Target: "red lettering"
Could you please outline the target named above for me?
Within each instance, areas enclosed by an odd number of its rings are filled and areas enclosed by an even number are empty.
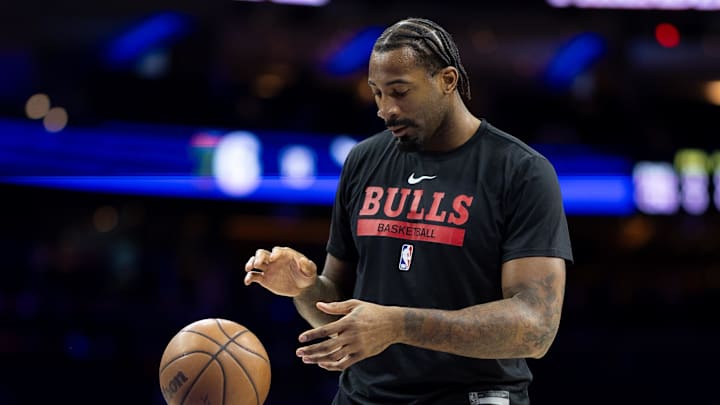
[[[445,193],[439,192],[434,192],[433,195],[433,202],[429,212],[425,217],[425,220],[437,222],[444,222],[447,212],[443,210],[439,215],[438,212],[439,206],[445,195]]]
[[[445,192],[435,192],[429,210],[426,212],[423,202],[424,190],[418,189],[391,187],[385,189],[375,186],[368,186],[365,191],[365,196],[359,216],[376,216],[382,207],[384,215],[390,218],[399,218],[405,211],[407,220],[416,220],[446,223],[454,225],[464,225],[469,219],[469,209],[474,200],[473,196],[461,194],[455,197],[452,202],[452,211],[441,210],[442,203],[446,196]],[[412,200],[408,203],[412,191]]]
[[[474,197],[466,195],[461,194],[456,197],[453,202],[452,206],[455,213],[451,213],[448,219],[448,223],[458,225],[463,225],[468,221],[469,217],[469,213],[468,209],[472,203]]]
[[[365,198],[362,209],[360,210],[359,215],[362,216],[374,215],[377,214],[380,208],[380,201],[383,197],[384,191],[381,187],[370,186],[366,188],[365,194]]]
[[[411,190],[406,188],[400,189],[401,196],[400,201],[396,209],[391,209],[399,189],[395,187],[390,187],[388,190],[387,198],[384,205],[384,212],[388,217],[392,218],[397,217],[401,214],[404,209],[407,198]]]
[[[416,189],[413,193],[413,199],[411,204],[410,209],[407,215],[407,218],[413,220],[419,220],[423,219],[424,215],[424,207],[418,212],[419,205],[422,199],[423,193],[425,191]]]

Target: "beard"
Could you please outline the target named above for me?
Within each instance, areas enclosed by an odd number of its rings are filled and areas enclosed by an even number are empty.
[[[398,149],[402,152],[417,152],[421,150],[421,145],[419,140],[417,137],[405,136],[400,138],[396,138],[395,143]]]

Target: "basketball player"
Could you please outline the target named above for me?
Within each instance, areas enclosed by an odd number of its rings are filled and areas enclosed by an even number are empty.
[[[306,363],[342,372],[333,404],[464,404],[529,405],[528,387],[533,377],[524,359],[541,357],[549,350],[558,329],[564,293],[566,261],[572,261],[571,246],[556,173],[547,159],[521,141],[471,114],[462,99],[470,99],[470,83],[451,35],[433,21],[411,17],[388,27],[375,43],[369,62],[369,85],[387,129],[358,144],[347,157],[337,192],[324,267],[320,275],[314,262],[291,248],[260,249],[246,264],[246,285],[256,282],[276,294],[293,297],[297,310],[314,328],[301,334],[297,355]]]

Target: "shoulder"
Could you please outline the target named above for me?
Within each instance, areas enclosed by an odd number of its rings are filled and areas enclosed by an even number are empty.
[[[359,142],[352,148],[345,162],[345,166],[356,166],[361,162],[378,157],[382,156],[388,148],[393,142],[392,136],[389,130],[386,130],[375,134]]]
[[[486,126],[486,130],[484,138],[485,146],[491,155],[496,158],[501,160],[504,167],[513,171],[518,171],[525,172],[529,170],[541,170],[552,169],[552,165],[546,157],[538,151],[520,139],[510,134],[495,127],[488,123]]]
[[[516,158],[533,158],[537,157],[544,158],[539,152],[518,138],[487,123],[486,128],[486,133],[484,137],[487,143],[491,144],[491,149],[496,153],[501,151],[501,155],[510,155]]]

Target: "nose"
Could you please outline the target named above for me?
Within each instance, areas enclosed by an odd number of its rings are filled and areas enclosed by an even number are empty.
[[[398,118],[399,114],[399,110],[396,104],[389,101],[388,102],[386,97],[385,100],[381,100],[377,102],[378,108],[377,116],[387,122],[388,121]]]

